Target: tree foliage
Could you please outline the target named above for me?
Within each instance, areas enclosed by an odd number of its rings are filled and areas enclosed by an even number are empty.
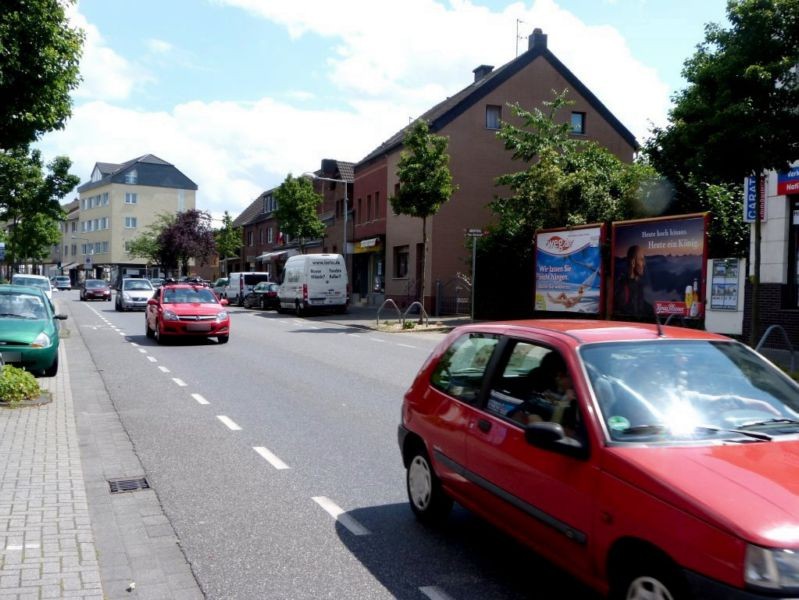
[[[395,213],[420,218],[422,222],[423,256],[419,291],[422,302],[425,291],[425,277],[428,243],[426,222],[428,218],[436,214],[444,203],[449,200],[456,190],[449,167],[448,138],[432,134],[426,121],[419,119],[413,125],[403,141],[404,148],[398,163],[397,174],[400,184],[397,194],[389,199]]]
[[[213,232],[210,225],[211,219],[210,214],[195,209],[191,209],[177,214],[173,223],[165,227],[157,237],[159,248],[158,262],[168,270],[181,268],[184,273],[188,274],[189,260],[194,259],[204,265],[216,252],[216,246]]]
[[[492,233],[529,255],[532,251],[534,234],[537,229],[625,219],[657,210],[655,200],[661,193],[660,181],[654,169],[645,163],[626,164],[595,142],[573,137],[569,123],[558,119],[560,111],[571,104],[565,90],[544,103],[546,111],[536,108],[529,112],[517,104],[511,106],[512,111],[522,122],[521,128],[503,121],[498,136],[515,159],[526,163],[524,170],[499,176],[495,183],[508,188],[510,195],[496,197],[489,206],[499,219]]]
[[[221,227],[214,232],[217,250],[219,257],[223,261],[231,257],[237,257],[242,246],[242,237],[241,228],[237,227],[233,227],[233,219],[229,213],[225,211],[222,219],[223,223]]]
[[[29,144],[45,132],[62,128],[71,111],[70,93],[79,83],[79,61],[82,49],[83,32],[70,27],[65,12],[65,4],[74,4],[74,0],[4,0],[0,16],[0,95],[4,99],[0,103],[0,149],[8,149]]]
[[[129,242],[127,253],[133,258],[144,258],[149,264],[156,265],[160,264],[161,248],[158,239],[163,231],[174,223],[176,218],[174,214],[160,213],[156,217],[154,222],[147,226],[141,234]]]
[[[275,215],[280,225],[280,229],[283,233],[299,240],[300,249],[304,253],[305,242],[321,238],[325,233],[325,224],[319,219],[317,209],[323,199],[321,195],[314,191],[311,181],[303,177],[295,178],[289,173],[283,183],[275,190],[274,197],[277,202],[277,207]]]
[[[38,262],[48,255],[51,246],[59,241],[58,224],[65,217],[60,205],[62,200],[79,182],[79,178],[69,173],[71,162],[66,156],[57,157],[45,166],[38,150],[29,151],[27,145],[0,152],[0,220],[7,222],[10,230],[7,238],[6,261],[9,265],[27,258]]]

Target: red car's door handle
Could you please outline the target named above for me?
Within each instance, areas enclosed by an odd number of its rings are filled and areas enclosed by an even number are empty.
[[[491,423],[488,421],[483,419],[479,419],[477,423],[478,428],[483,432],[486,433],[491,429]]]

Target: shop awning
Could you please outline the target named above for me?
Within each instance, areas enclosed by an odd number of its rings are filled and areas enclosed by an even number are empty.
[[[288,249],[286,250],[269,252],[258,256],[254,259],[257,261],[262,262],[281,260],[300,253],[294,249]]]
[[[60,267],[63,270],[68,270],[73,268],[79,263],[74,262],[70,262],[72,263],[65,264]]]
[[[372,252],[382,252],[383,248],[380,238],[370,238],[354,243],[353,253],[358,254]]]

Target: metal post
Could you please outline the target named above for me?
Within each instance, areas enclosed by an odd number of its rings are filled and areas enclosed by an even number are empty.
[[[471,294],[471,320],[474,321],[475,317],[475,295],[476,273],[476,254],[477,238],[472,236],[472,261]]]

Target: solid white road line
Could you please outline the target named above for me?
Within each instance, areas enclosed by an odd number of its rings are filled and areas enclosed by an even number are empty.
[[[184,381],[178,378],[173,378],[173,382],[175,382],[178,386],[182,387],[186,387],[187,385]]]
[[[266,448],[264,447],[253,447],[253,449],[276,469],[280,470],[289,469],[289,466],[281,460]]]
[[[159,366],[158,369],[165,373],[169,373],[170,372],[169,369],[163,366]]]
[[[425,586],[419,588],[420,592],[424,595],[431,600],[452,600],[452,597],[447,594],[440,589],[436,586]]]
[[[217,418],[230,429],[234,431],[242,430],[240,426],[239,426],[233,421],[229,417],[222,415],[218,415]]]
[[[202,395],[195,393],[191,393],[192,397],[200,404],[202,405],[206,405],[210,404]]]
[[[369,530],[364,527],[331,500],[323,495],[311,498],[329,514],[354,535],[370,535]]]

